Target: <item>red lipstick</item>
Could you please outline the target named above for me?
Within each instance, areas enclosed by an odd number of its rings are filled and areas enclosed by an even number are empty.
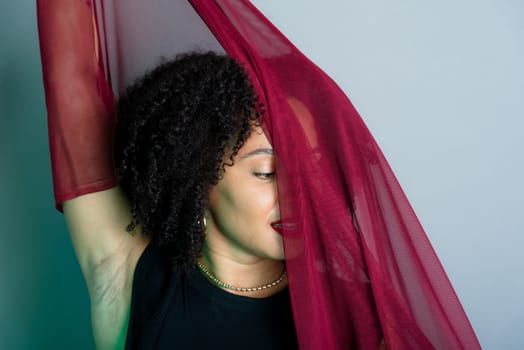
[[[278,221],[273,222],[270,224],[273,229],[274,230],[281,235],[283,234],[282,228],[282,224],[280,220]]]

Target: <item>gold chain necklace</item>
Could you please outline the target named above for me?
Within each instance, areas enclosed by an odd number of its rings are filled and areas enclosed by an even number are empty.
[[[251,287],[238,287],[230,285],[220,280],[213,274],[201,263],[197,261],[197,265],[202,272],[214,283],[219,287],[231,290],[242,292],[255,292],[265,290],[273,287],[277,285],[283,281],[287,274],[285,268],[281,275],[278,279],[270,283],[261,286]]]

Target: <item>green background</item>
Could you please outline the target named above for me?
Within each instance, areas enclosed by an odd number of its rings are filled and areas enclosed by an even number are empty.
[[[0,349],[94,349],[90,329],[88,293],[68,235],[63,217],[53,207],[50,165],[48,152],[45,109],[37,35],[34,1],[0,1],[0,240]]]
[[[256,0],[255,4],[302,50],[332,76],[347,93],[380,144],[424,226],[485,349],[521,349],[524,342],[524,290],[522,248],[524,244],[522,213],[524,206],[524,98],[524,3],[519,0],[480,0],[425,2],[416,1]],[[88,294],[62,216],[54,208],[47,140],[46,120],[35,16],[35,0],[0,0],[0,350],[23,349],[93,349],[89,316]]]

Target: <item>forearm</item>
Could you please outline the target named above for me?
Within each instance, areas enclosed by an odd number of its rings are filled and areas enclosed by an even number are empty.
[[[92,11],[89,2],[77,0],[38,0],[37,5],[39,34],[45,92],[48,115],[49,139],[52,164],[55,199],[59,210],[63,201],[85,194],[113,187],[117,183],[113,161],[113,148],[114,118],[112,93],[100,71],[96,53],[96,45]]]

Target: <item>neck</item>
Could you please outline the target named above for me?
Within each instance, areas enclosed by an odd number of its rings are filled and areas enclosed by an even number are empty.
[[[203,255],[198,259],[200,263],[204,265],[210,273],[214,275],[217,279],[226,284],[238,287],[249,288],[266,285],[271,283],[279,279],[285,269],[284,261],[250,256],[235,256],[231,254],[222,253],[214,249],[205,243],[203,248]],[[258,298],[268,297],[277,293],[287,287],[287,276],[282,281],[276,285],[259,291],[244,292],[235,290],[231,290],[223,287],[219,287],[228,292],[233,294]]]

